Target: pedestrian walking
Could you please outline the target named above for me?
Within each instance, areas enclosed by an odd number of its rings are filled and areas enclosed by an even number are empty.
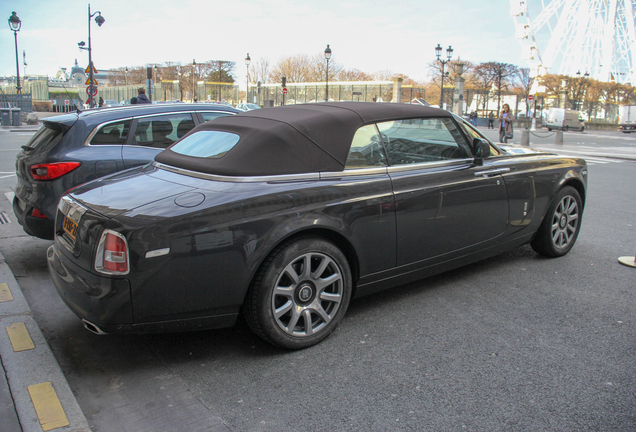
[[[146,95],[145,87],[144,89],[143,87],[138,89],[137,102],[137,104],[150,104],[151,102]]]
[[[494,117],[495,119],[494,112],[492,111],[490,111],[488,118],[488,129],[494,129]]]
[[[499,131],[499,139],[500,143],[507,143],[509,139],[513,139],[513,127],[512,123],[514,119],[513,115],[510,111],[510,106],[506,103],[505,103],[499,117],[500,122]]]

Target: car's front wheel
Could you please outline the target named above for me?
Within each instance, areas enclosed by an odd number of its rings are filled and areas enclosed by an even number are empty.
[[[246,298],[244,311],[248,323],[254,332],[273,345],[288,349],[302,349],[319,343],[333,331],[344,316],[350,300],[352,288],[351,272],[345,256],[333,243],[315,237],[308,237],[284,243],[273,251],[261,267],[254,280]]]
[[[574,245],[578,236],[580,230],[582,211],[582,200],[577,190],[570,186],[566,186],[556,195],[548,210],[548,211],[531,244],[532,248],[537,252],[548,257],[559,257],[567,254]]]

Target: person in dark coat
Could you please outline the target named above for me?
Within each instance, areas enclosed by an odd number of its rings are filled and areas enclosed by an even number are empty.
[[[151,102],[146,95],[145,88],[139,88],[138,91],[137,100],[137,104],[150,104]]]

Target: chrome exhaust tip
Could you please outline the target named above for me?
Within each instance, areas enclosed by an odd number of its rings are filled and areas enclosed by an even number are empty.
[[[100,335],[106,335],[107,333],[103,331],[96,325],[88,321],[83,319],[82,322],[83,326],[88,330],[95,334]]]

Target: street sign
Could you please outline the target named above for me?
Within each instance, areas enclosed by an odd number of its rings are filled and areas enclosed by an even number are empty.
[[[529,95],[528,98],[529,101],[531,101],[535,98],[534,97],[533,95]]]
[[[90,86],[86,88],[86,91],[87,95],[92,96],[96,96],[98,90],[96,86],[90,87],[92,86]],[[92,90],[92,95],[91,92],[91,87],[93,91]]]
[[[288,91],[286,87],[285,86],[282,90],[283,95],[284,94],[287,94]]]
[[[87,66],[86,70],[85,68],[85,73],[88,74],[90,73],[90,66]],[[93,65],[93,68],[94,74],[97,74],[97,70]]]
[[[91,77],[88,77],[85,83],[85,85],[91,85],[90,78]],[[98,84],[97,80],[95,79],[93,79],[93,86],[97,86]]]
[[[65,105],[69,105],[69,100],[66,100],[64,101]]]

